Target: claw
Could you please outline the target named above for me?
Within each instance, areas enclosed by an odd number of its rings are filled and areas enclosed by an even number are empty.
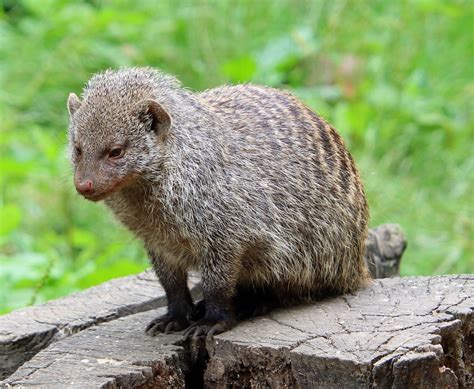
[[[172,332],[179,331],[185,328],[189,325],[189,321],[184,318],[172,316],[166,314],[151,321],[147,326],[145,330],[145,333],[150,336],[154,336],[159,333],[163,333],[167,334]]]
[[[202,335],[207,334],[209,326],[210,325],[205,325],[195,324],[191,326],[184,332],[183,337],[184,340],[187,340],[191,338],[195,340],[199,338]]]
[[[147,334],[150,336],[155,336],[157,333],[162,332],[163,332],[163,324],[160,320],[160,318],[157,318],[148,324],[145,330],[146,334]]]
[[[193,340],[196,340],[207,332],[207,325],[206,327],[202,326],[198,326],[194,332],[193,336]]]
[[[194,324],[187,328],[183,334],[183,340],[188,340],[196,329],[197,328],[197,324]]]
[[[209,339],[213,338],[213,336],[221,333],[225,331],[228,328],[226,328],[220,323],[216,323],[215,325],[211,327],[207,334],[207,339]]]
[[[216,323],[211,323],[210,321],[203,319],[187,328],[183,335],[183,340],[187,340],[191,338],[194,340],[198,339],[202,336],[205,336],[207,340],[211,339],[213,336],[221,333],[232,327],[232,322],[226,321],[219,321]]]
[[[175,322],[172,321],[168,323],[165,328],[164,331],[165,334],[168,334],[174,330],[175,326]]]

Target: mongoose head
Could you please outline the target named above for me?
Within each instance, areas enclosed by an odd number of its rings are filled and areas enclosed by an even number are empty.
[[[111,194],[137,183],[151,165],[156,165],[157,158],[166,153],[166,137],[171,124],[171,118],[161,104],[154,99],[151,79],[154,74],[143,72],[134,72],[129,70],[120,72],[109,71],[93,77],[85,89],[82,101],[73,93],[69,94],[68,107],[70,117],[69,132],[70,155],[74,170],[74,181],[77,191],[88,200],[97,201],[104,199]]]

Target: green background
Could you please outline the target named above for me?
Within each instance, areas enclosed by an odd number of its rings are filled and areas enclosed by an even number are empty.
[[[402,263],[402,275],[422,275],[474,272],[473,190],[474,2],[437,0],[387,1],[285,1],[281,0],[227,1],[119,1],[3,0],[0,21],[0,188],[0,313],[67,294],[118,276],[139,272],[149,265],[140,243],[115,222],[103,205],[86,202],[73,191],[70,166],[66,156],[67,96],[70,91],[78,93],[93,73],[111,67],[150,65],[176,75],[188,87],[199,90],[230,82],[255,82],[291,90],[336,126],[344,137],[362,173],[370,203],[372,226],[389,221],[401,224],[407,235],[409,245]]]

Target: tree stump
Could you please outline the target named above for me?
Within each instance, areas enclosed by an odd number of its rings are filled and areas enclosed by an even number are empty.
[[[474,388],[474,275],[375,279],[371,286],[352,294],[326,299],[309,304],[274,311],[267,315],[240,323],[233,329],[210,340],[183,341],[181,334],[146,336],[144,330],[148,322],[165,311],[166,301],[164,292],[151,271],[139,275],[113,280],[85,291],[41,305],[22,309],[0,317],[0,369],[1,387],[80,388],[157,388],[181,387],[310,388]],[[398,274],[400,259],[407,244],[399,226],[383,225],[371,231],[368,238],[366,258],[373,276],[384,277]],[[194,275],[189,282],[194,298],[200,295],[199,280]]]
[[[166,305],[166,294],[151,270],[135,276],[124,277],[110,281],[84,291],[40,305],[17,310],[9,314],[0,316],[0,379],[5,378],[12,373],[22,364],[52,343],[90,327],[122,317],[164,306]],[[194,294],[199,290],[196,286],[198,281],[197,277],[191,277],[189,285]]]
[[[354,294],[322,300],[308,305],[274,311],[268,315],[240,323],[233,329],[207,342],[182,342],[180,334],[162,335],[152,338],[144,334],[145,325],[166,308],[112,318],[107,322],[88,320],[88,326],[67,324],[62,329],[56,326],[56,334],[67,328],[76,328],[77,333],[50,343],[0,384],[4,387],[89,388],[215,387],[330,388],[408,388],[470,388],[473,384],[474,352],[474,275],[398,278],[375,280],[371,286]],[[60,312],[75,316],[71,323],[79,323],[77,315],[87,305],[81,298],[75,304],[72,296],[55,302],[68,301],[68,309]],[[131,290],[140,285],[140,294],[147,299],[159,290],[155,284],[137,277]],[[10,348],[11,355],[33,343],[31,338],[19,335],[19,331],[32,330],[19,326],[16,339],[9,338],[18,348]],[[110,299],[124,286],[113,281],[99,286],[108,291]],[[18,318],[18,311],[3,317],[2,321]],[[31,310],[39,317],[38,306],[21,311]],[[2,324],[2,342],[6,339]],[[122,307],[117,305],[114,312],[120,312]],[[8,357],[2,349],[3,362]]]

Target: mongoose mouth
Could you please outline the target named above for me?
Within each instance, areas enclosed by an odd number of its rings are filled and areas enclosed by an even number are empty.
[[[116,183],[109,188],[103,191],[99,192],[95,192],[88,194],[83,194],[83,197],[88,200],[94,202],[98,202],[108,197],[115,192],[119,191],[124,185],[124,181],[121,181]]]
[[[105,199],[114,193],[119,191],[130,184],[133,180],[134,176],[135,175],[131,174],[123,178],[114,182],[106,189],[99,192],[95,191],[88,193],[82,193],[82,196],[86,199],[93,202],[98,202]]]
[[[84,198],[90,201],[94,202],[98,202],[105,199],[105,198],[109,196],[112,192],[105,192],[101,193],[96,193],[89,195],[83,195]]]

